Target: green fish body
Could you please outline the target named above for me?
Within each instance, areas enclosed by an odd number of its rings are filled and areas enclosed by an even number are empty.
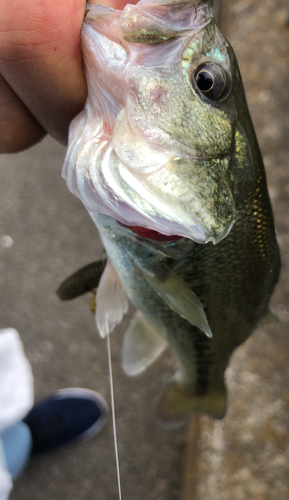
[[[186,421],[193,410],[222,419],[226,410],[226,393],[224,374],[233,350],[247,339],[268,312],[270,299],[279,275],[280,259],[263,163],[247,106],[238,66],[232,49],[216,27],[209,2],[155,1],[143,0],[136,6],[127,6],[123,12],[91,8],[83,35],[83,47],[87,70],[89,96],[85,111],[72,123],[70,141],[63,174],[71,191],[82,199],[98,229],[108,256],[108,262],[97,292],[97,322],[101,334],[109,333],[128,308],[126,295],[138,311],[124,337],[123,362],[125,371],[132,376],[141,373],[169,345],[179,368],[160,401],[158,416],[160,423],[167,427],[174,427]],[[99,53],[110,69],[100,71]],[[109,87],[105,82],[110,75]]]

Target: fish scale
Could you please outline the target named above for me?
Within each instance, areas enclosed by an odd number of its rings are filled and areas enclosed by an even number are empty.
[[[141,373],[169,346],[177,362],[177,371],[163,394],[158,409],[159,422],[167,428],[182,425],[194,410],[221,419],[226,412],[226,392],[224,373],[234,349],[244,342],[268,313],[269,302],[279,275],[280,259],[263,163],[247,106],[237,62],[233,50],[216,26],[209,1],[142,0],[136,5],[127,5],[123,12],[89,5],[82,33],[82,42],[89,92],[85,109],[71,124],[69,146],[63,170],[69,189],[83,201],[98,229],[109,259],[97,292],[96,320],[101,334],[107,335],[110,323],[118,322],[127,309],[126,295],[138,311],[124,336],[123,359],[124,370],[130,375]]]

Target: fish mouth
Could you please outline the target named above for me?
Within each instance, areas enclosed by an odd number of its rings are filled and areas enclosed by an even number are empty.
[[[136,225],[128,225],[124,224],[119,221],[115,221],[123,227],[131,231],[138,236],[145,239],[160,243],[167,243],[177,241],[186,237],[182,235],[171,235],[165,234],[147,227]],[[234,219],[229,219],[226,225],[221,232],[214,234],[208,234],[205,243],[212,242],[214,245],[217,244],[225,238],[230,232],[235,221]],[[191,240],[196,242],[194,239]]]
[[[126,228],[130,230],[138,236],[144,239],[148,239],[159,243],[164,243],[176,241],[183,238],[183,236],[177,235],[166,235],[157,231],[145,227],[139,226],[130,226],[122,224],[121,225]]]

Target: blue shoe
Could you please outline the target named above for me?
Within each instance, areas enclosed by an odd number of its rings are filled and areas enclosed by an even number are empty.
[[[58,391],[53,395],[35,404],[32,409],[23,420],[28,426],[31,432],[33,442],[32,449],[32,455],[48,451],[54,448],[65,445],[72,442],[89,439],[100,431],[106,423],[108,411],[107,405],[104,399],[97,393],[91,390],[85,389],[74,388],[72,389],[63,389]]]

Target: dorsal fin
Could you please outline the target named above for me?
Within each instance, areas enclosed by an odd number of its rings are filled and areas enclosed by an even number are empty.
[[[113,330],[116,325],[120,322],[123,316],[127,311],[129,306],[127,296],[123,288],[119,277],[114,268],[108,259],[106,266],[99,283],[96,299],[96,322],[100,335],[104,337]]]
[[[167,345],[166,341],[159,335],[155,329],[144,317],[142,313],[138,311],[134,316],[125,335],[124,339],[122,357],[124,371],[131,376],[137,375],[142,372],[161,355]]]

